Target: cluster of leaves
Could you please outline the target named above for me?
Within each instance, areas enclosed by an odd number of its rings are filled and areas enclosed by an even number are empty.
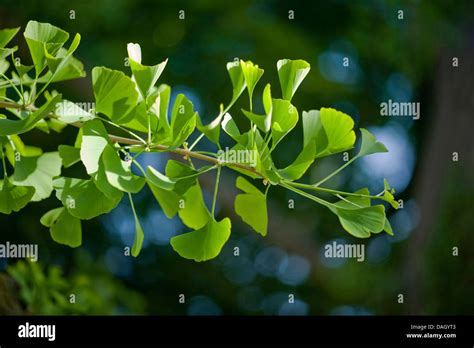
[[[29,203],[48,198],[53,191],[62,205],[44,214],[40,222],[49,228],[52,238],[59,243],[77,248],[82,242],[81,222],[109,212],[118,205],[124,194],[128,194],[135,219],[136,234],[131,255],[138,256],[144,236],[131,196],[148,186],[167,217],[178,216],[192,231],[175,237],[170,241],[174,250],[184,258],[202,262],[216,257],[230,236],[232,223],[228,217],[216,221],[215,206],[222,166],[232,169],[243,175],[237,178],[236,185],[241,192],[235,197],[235,212],[262,237],[267,234],[268,217],[266,200],[270,187],[281,186],[325,206],[338,217],[343,228],[355,237],[364,238],[383,231],[393,234],[382,203],[371,205],[374,200],[385,201],[398,208],[391,189],[386,182],[384,191],[374,196],[365,188],[352,193],[321,187],[323,183],[358,158],[388,150],[366,130],[361,128],[360,150],[348,162],[319,182],[312,184],[298,182],[313,163],[321,158],[352,149],[356,142],[353,119],[349,116],[330,107],[302,112],[303,141],[301,150],[292,163],[284,168],[276,168],[271,155],[278,145],[297,125],[300,118],[297,108],[290,103],[296,91],[310,70],[310,65],[302,60],[279,60],[277,66],[282,98],[275,98],[268,83],[261,94],[263,110],[257,111],[253,109],[254,89],[265,71],[249,61],[237,60],[226,64],[232,86],[232,96],[213,121],[205,126],[189,98],[179,93],[170,106],[171,88],[165,84],[156,85],[168,61],[150,66],[141,63],[141,46],[132,43],[127,46],[131,76],[105,67],[95,67],[92,71],[92,81],[96,108],[88,110],[71,101],[63,99],[57,91],[46,91],[51,83],[85,76],[82,65],[73,55],[79,44],[80,35],[76,34],[68,49],[63,47],[70,34],[52,25],[29,21],[24,34],[34,65],[20,65],[15,56],[16,47],[4,48],[20,28],[0,30],[0,104],[9,114],[0,118],[0,137],[4,174],[0,195],[0,212],[7,214],[19,210]],[[59,145],[57,152],[43,153],[41,149],[21,142],[20,134],[35,130],[60,132],[67,125],[78,127],[76,143]],[[194,149],[204,137],[219,149],[221,135],[230,137],[235,143],[231,150],[251,151],[257,155],[255,163],[224,161],[217,154]],[[175,153],[182,156],[184,161],[168,160],[164,174],[150,166],[145,170],[136,160],[141,153],[150,151]],[[241,112],[249,120],[249,129],[241,132],[229,111],[244,91],[248,91],[249,109]],[[216,185],[211,209],[204,202],[198,176],[216,170]],[[61,176],[62,167],[74,166],[82,166],[87,174],[87,179]],[[316,196],[318,192],[335,196],[339,199],[333,203]],[[201,133],[189,147],[187,140],[195,132]],[[259,181],[266,187],[263,193],[254,183]],[[10,65],[8,56],[13,62],[10,77],[6,75]],[[35,103],[41,95],[44,100],[40,108]],[[112,128],[126,137],[110,133],[107,128]],[[6,158],[13,169],[13,174],[9,176]],[[198,166],[194,163],[196,159],[209,165]]]

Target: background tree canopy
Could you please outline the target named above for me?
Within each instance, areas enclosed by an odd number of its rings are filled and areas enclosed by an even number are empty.
[[[139,42],[143,49],[143,63],[169,61],[160,79],[173,85],[172,98],[184,91],[207,124],[219,113],[218,103],[232,97],[224,63],[237,58],[258,62],[275,90],[279,84],[275,63],[279,58],[306,59],[313,68],[292,101],[301,111],[331,106],[352,116],[356,127],[368,128],[391,152],[370,156],[328,181],[328,185],[354,191],[369,182],[370,191],[381,192],[385,176],[405,205],[389,217],[395,236],[381,235],[362,241],[345,234],[332,213],[283,189],[275,190],[269,197],[268,237],[261,238],[236,218],[232,236],[219,257],[207,263],[194,263],[177,257],[170,246],[170,238],[186,230],[178,219],[168,220],[148,190],[138,196],[134,205],[147,233],[139,259],[123,256],[123,247],[133,245],[134,219],[126,199],[111,214],[84,223],[83,248],[73,249],[54,243],[38,221],[43,213],[57,206],[53,199],[42,201],[12,215],[0,215],[1,242],[38,243],[42,266],[56,265],[55,272],[0,259],[1,268],[10,270],[0,278],[0,312],[22,311],[9,296],[12,276],[21,287],[20,297],[32,313],[84,313],[217,314],[467,314],[474,304],[469,285],[472,280],[472,215],[467,209],[472,205],[474,154],[469,132],[472,128],[473,90],[470,75],[473,68],[474,49],[470,36],[474,27],[470,0],[455,3],[402,1],[328,1],[323,4],[278,1],[226,3],[218,1],[192,2],[121,1],[73,2],[69,1],[39,2],[5,0],[0,6],[1,28],[24,27],[29,20],[52,23],[72,33],[81,32],[82,42],[75,54],[84,64],[88,77],[55,85],[67,100],[94,102],[91,69],[102,65],[126,72],[127,42]],[[324,258],[324,245],[333,241],[366,244],[366,262]],[[80,308],[64,306],[44,295],[35,300],[28,295],[28,289],[44,289],[44,278],[51,280],[59,294],[82,288]],[[389,100],[421,102],[421,119],[380,117],[380,103]],[[223,216],[232,215],[235,194],[235,177],[227,177],[221,184],[224,189],[216,211]],[[284,138],[275,161],[280,169],[287,165],[299,149],[298,137]],[[343,163],[342,157],[328,158],[310,172],[311,183],[319,180]],[[48,151],[56,151],[56,145],[42,132],[31,132],[26,140]],[[165,167],[166,157],[150,154],[142,157],[143,164]],[[206,202],[212,201],[213,177],[202,180]],[[28,57],[28,49],[19,35],[14,40],[20,57]],[[66,130],[56,139],[64,144],[75,136],[73,130]],[[234,109],[248,108],[247,100],[241,97]],[[186,294],[186,305],[178,302],[179,294]],[[404,294],[405,304],[397,303],[397,294]],[[295,303],[288,304],[288,294],[295,294]],[[105,284],[102,293],[95,291],[96,284]],[[259,95],[265,86],[262,82],[255,91]],[[234,248],[239,246],[240,256],[234,257]],[[453,152],[459,153],[459,161],[453,161]],[[294,200],[294,209],[288,208],[288,200]],[[349,66],[342,66],[343,58],[348,58]],[[459,248],[458,256],[453,256],[453,247]],[[92,303],[103,303],[99,311]],[[460,64],[453,67],[455,56]]]

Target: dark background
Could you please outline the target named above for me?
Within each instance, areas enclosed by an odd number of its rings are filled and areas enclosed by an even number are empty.
[[[229,3],[222,1],[44,1],[0,0],[0,28],[24,26],[31,19],[54,24],[73,34],[79,31],[83,40],[75,55],[84,62],[88,78],[54,85],[71,101],[93,101],[90,69],[103,65],[130,73],[124,62],[127,42],[138,42],[142,45],[143,63],[149,65],[170,59],[160,81],[171,85],[173,94],[184,92],[191,98],[202,117],[210,121],[217,114],[219,103],[229,101],[232,92],[224,64],[237,57],[257,63],[266,71],[254,94],[258,96],[269,81],[275,94],[279,91],[276,63],[280,58],[306,59],[313,67],[292,101],[300,112],[331,105],[353,116],[357,127],[368,127],[387,147],[390,153],[368,156],[327,183],[331,186],[354,190],[368,185],[371,191],[380,192],[385,176],[404,201],[404,208],[388,215],[396,236],[380,235],[363,241],[351,237],[340,226],[336,217],[325,209],[281,189],[270,191],[268,236],[262,239],[233,214],[234,174],[225,170],[217,207],[219,216],[233,216],[232,236],[219,258],[199,264],[180,258],[169,246],[169,237],[186,230],[178,219],[167,220],[149,191],[135,197],[146,236],[143,251],[137,259],[123,256],[123,247],[132,245],[134,232],[133,217],[126,199],[111,214],[83,223],[83,246],[75,250],[55,243],[39,221],[40,215],[59,204],[54,197],[30,205],[17,214],[0,216],[0,242],[39,243],[41,268],[0,261],[0,270],[15,266],[25,280],[19,291],[20,306],[5,274],[0,279],[0,313],[9,314],[24,310],[34,314],[86,313],[91,314],[333,314],[471,314],[474,307],[473,284],[473,183],[474,155],[472,139],[474,102],[474,14],[472,1],[351,1],[335,0],[322,2],[242,1]],[[334,241],[366,244],[366,261],[324,259],[324,244]],[[380,117],[380,103],[389,100],[421,103],[421,118],[415,121],[407,117]],[[67,128],[60,136],[33,132],[24,140],[53,152],[60,143],[73,144],[76,130]],[[281,167],[295,158],[301,142],[301,125],[293,136],[281,143],[275,160]],[[315,163],[306,179],[313,183],[343,163],[340,155]],[[61,295],[77,294],[77,305],[60,304],[53,291]],[[14,39],[25,62],[30,64],[27,48],[21,34]],[[145,163],[162,167],[167,159],[162,155],[143,156]],[[245,94],[230,113],[244,123],[240,108],[248,106]],[[202,178],[208,195],[212,194],[213,176]],[[178,294],[186,294],[186,304],[178,304]],[[288,209],[288,199],[295,199],[295,209]],[[233,257],[233,247],[240,247],[240,257]],[[288,294],[295,294],[295,304],[288,304]],[[343,67],[342,58],[349,57],[350,67]],[[453,152],[459,153],[459,161],[452,162]],[[404,295],[404,304],[397,303],[399,293]],[[453,67],[453,57],[459,58],[459,67]],[[185,20],[178,19],[179,11],[184,10]],[[459,247],[459,256],[453,256],[453,247]],[[399,10],[403,10],[404,20],[398,20]],[[287,18],[290,10],[294,11],[294,20]],[[75,11],[75,19],[70,19],[71,10]]]

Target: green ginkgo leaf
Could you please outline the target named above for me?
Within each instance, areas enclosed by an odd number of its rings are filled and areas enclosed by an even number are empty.
[[[108,197],[111,199],[119,195],[122,196],[123,192],[110,184],[107,178],[107,177],[104,165],[102,160],[99,161],[99,166],[97,172],[95,173],[91,176],[97,188]]]
[[[394,235],[391,225],[387,217],[385,219],[384,227],[384,231],[388,234],[392,236]]]
[[[147,183],[153,195],[162,209],[164,213],[168,218],[172,218],[177,214],[179,209],[179,205],[180,195],[179,195],[173,191],[168,190],[161,188],[153,183],[151,180],[147,179]]]
[[[136,193],[141,190],[145,183],[145,178],[133,174],[131,170],[131,161],[125,161],[121,160],[114,148],[110,145],[107,145],[104,150],[102,156],[102,160],[107,180],[111,185],[120,190],[125,192]]]
[[[30,51],[31,56],[36,70],[36,76],[39,76],[46,65],[45,49],[52,55],[54,56],[68,39],[69,35],[67,32],[59,28],[48,23],[42,23],[34,21],[29,21],[24,32],[24,36]]]
[[[61,96],[58,94],[47,102],[40,108],[36,111],[32,113],[20,120],[13,120],[4,118],[0,118],[0,136],[5,136],[15,134],[19,134],[27,132],[34,128],[37,123],[41,120],[48,116],[50,112],[54,111],[56,103],[57,103],[61,100]]]
[[[128,43],[127,48],[130,66],[135,80],[140,91],[143,97],[145,98],[149,95],[151,90],[154,86],[161,75],[168,61],[166,60],[159,64],[152,66],[148,66],[141,64],[141,58],[142,58],[140,45],[135,43]]]
[[[338,216],[341,224],[346,231],[358,238],[369,238],[371,233],[378,233],[385,229],[385,220],[386,222],[385,211],[383,205],[370,206],[370,197],[349,196],[335,203],[329,209]],[[369,195],[370,193],[366,187],[355,192],[356,194]]]
[[[375,137],[367,130],[363,128],[360,129],[362,135],[361,146],[358,154],[356,155],[359,157],[382,152],[388,152],[387,148],[381,143],[377,141]]]
[[[319,112],[315,110],[304,112],[303,117],[304,143],[306,144],[314,139],[316,146],[316,157],[319,158],[347,150],[353,147],[356,139],[355,134],[353,130],[354,122],[352,118],[346,114],[331,108],[322,108]]]
[[[210,218],[206,224],[201,228],[194,231],[182,234],[171,239],[171,245],[173,248],[181,257],[193,260],[197,262],[206,261],[214,258],[219,255],[220,252],[230,236],[231,230],[231,222],[229,218],[225,218],[219,222],[215,221],[214,219]]]
[[[198,169],[198,170],[182,162],[173,160],[168,160],[165,171],[167,176],[172,179],[175,183],[173,190],[179,194],[183,194],[188,191],[191,186],[194,185],[198,176],[215,167],[209,166],[204,166]]]
[[[136,212],[134,204],[131,195],[129,194],[130,203],[131,205],[135,223],[135,235],[134,242],[132,248],[131,253],[133,257],[137,257],[141,251],[144,239],[144,233]]]
[[[151,135],[158,128],[159,124],[159,119],[157,115],[153,112],[153,106],[159,97],[159,94],[155,91],[145,99],[139,102],[133,112],[133,118],[121,126],[128,128],[132,130],[136,130],[140,132],[147,133],[150,126]]]
[[[138,96],[134,82],[127,76],[123,72],[102,67],[95,67],[92,71],[92,78],[94,94],[96,102],[96,112],[101,113],[107,116],[114,122],[118,124],[123,124],[131,121],[134,115],[133,111],[137,104]]]
[[[315,139],[310,142],[310,143],[305,146],[294,161],[293,163],[283,169],[278,170],[279,175],[287,180],[291,180],[292,181],[300,179],[303,176],[314,161],[316,153]]]
[[[11,182],[10,178],[7,177],[0,181],[1,188],[0,193],[0,213],[6,214],[10,214],[12,211],[16,212],[20,210],[28,204],[32,198],[35,192],[35,188],[30,186],[16,186]]]
[[[169,86],[163,84],[158,87],[157,91],[158,95],[151,107],[151,112],[158,117],[158,125],[152,128],[154,141],[163,144],[170,141],[171,130],[168,118],[168,110],[171,93],[171,90]]]
[[[85,73],[83,69],[83,64],[72,56],[78,47],[81,39],[80,34],[76,34],[69,48],[68,49],[60,48],[56,55],[49,52],[45,45],[45,55],[49,71],[47,75],[48,81],[55,82],[84,77]],[[44,77],[42,77],[43,81],[44,81]]]
[[[109,142],[107,131],[101,121],[97,120],[92,120],[85,123],[81,129],[82,132],[80,148],[80,157],[86,169],[88,174],[94,174],[99,169],[99,163],[102,153]]]
[[[259,68],[258,65],[253,64],[250,60],[246,62],[242,60],[240,60],[240,64],[248,91],[250,101],[252,100],[253,92],[255,87],[257,83],[260,79],[264,72],[264,70]]]
[[[172,111],[171,116],[171,125],[172,139],[169,146],[176,147],[181,145],[191,134],[194,130],[196,125],[196,121],[197,113],[194,111],[192,102],[182,94],[178,94],[175,101]]]
[[[83,63],[71,55],[67,56],[67,50],[61,48],[58,53],[56,57],[61,60],[61,64],[59,68],[55,72],[49,71],[45,74],[38,78],[37,83],[44,83],[59,82],[73,79],[82,78],[86,76]]]
[[[391,204],[391,205],[394,209],[398,209],[399,205],[399,204],[395,199],[393,195],[395,192],[395,190],[390,187],[386,179],[384,179],[384,190],[382,198],[387,202]]]
[[[196,182],[182,197],[183,201],[183,205],[179,208],[178,212],[179,216],[184,224],[188,227],[194,229],[199,229],[203,227],[208,221],[210,217],[210,213],[208,209],[205,204],[202,192],[200,185]]]
[[[197,126],[198,130],[202,132],[205,136],[215,144],[219,144],[220,129],[222,118],[223,120],[224,115],[223,110],[221,110],[221,111],[217,117],[207,125],[203,125],[201,120],[199,116],[197,118]],[[221,108],[222,109],[222,105]]]
[[[339,218],[340,223],[346,231],[358,238],[369,238],[371,233],[379,233],[384,229],[385,223],[385,212],[383,204],[368,207],[355,209],[345,209],[339,208],[332,210]]]
[[[292,105],[289,101],[281,99],[272,99],[272,116],[271,123],[273,148],[281,141],[281,139],[285,136],[295,127],[297,123],[299,118],[297,109]]]
[[[310,64],[303,60],[296,60],[285,59],[277,61],[277,66],[279,79],[282,92],[282,98],[286,100],[290,101],[301,83],[310,71]]]
[[[232,99],[229,105],[232,105],[238,98],[242,94],[246,87],[246,84],[242,68],[240,61],[233,61],[226,64],[227,69],[230,77],[233,88]]]
[[[15,64],[15,70],[17,71],[18,75],[20,78],[22,77],[30,71],[30,70],[35,66],[31,65]]]
[[[241,134],[235,122],[232,117],[229,113],[226,113],[222,121],[221,125],[223,130],[233,139],[238,143],[243,145],[248,139],[248,135],[246,134]]]
[[[82,244],[82,229],[80,219],[70,215],[67,209],[63,207],[60,207],[49,211],[41,217],[40,222],[45,226],[50,228],[50,233],[53,240],[58,243],[66,245],[73,248],[78,247]]]
[[[7,138],[3,137],[6,140],[4,145],[5,147],[5,153],[7,158],[13,167],[15,166],[19,154],[23,157],[36,157],[42,155],[43,151],[41,148],[24,144],[19,135],[12,135]]]
[[[80,154],[80,149],[72,146],[66,145],[60,145],[58,148],[59,154],[62,160],[62,163],[63,167],[67,168],[81,161]]]
[[[264,194],[249,182],[242,177],[238,177],[236,183],[237,187],[246,193],[236,195],[234,207],[235,211],[242,219],[246,223],[252,227],[257,232],[263,236],[266,236],[267,232],[268,218],[267,214],[266,195]]]
[[[10,56],[19,49],[17,48],[19,47],[15,46],[11,48],[0,48],[0,60],[2,60]]]
[[[13,179],[15,185],[24,186],[31,186],[35,188],[35,192],[32,201],[39,201],[49,197],[53,190],[53,178],[59,175],[61,170],[61,159],[58,152],[49,152],[36,157],[23,157],[18,161],[16,161],[15,169]]]
[[[176,181],[159,172],[159,171],[148,165],[147,170],[147,181],[152,183],[155,186],[164,190],[173,190],[176,183]]]
[[[17,27],[15,28],[5,29],[1,29],[0,32],[0,48],[4,48],[13,38],[18,32],[20,28],[21,27]]]
[[[122,198],[122,194],[120,191],[112,197],[108,197],[96,187],[95,183],[91,179],[87,180],[73,178],[59,177],[54,180],[53,185],[56,191],[56,196],[63,204],[72,216],[82,219],[91,219],[95,217],[109,212],[116,207]]]

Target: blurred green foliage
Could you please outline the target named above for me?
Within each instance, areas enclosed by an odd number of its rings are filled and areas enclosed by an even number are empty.
[[[143,314],[145,305],[143,297],[137,293],[125,287],[107,272],[77,273],[67,277],[63,276],[63,270],[58,266],[43,267],[40,263],[29,261],[18,261],[17,263],[7,268],[7,272],[17,283],[19,287],[19,298],[25,306],[25,313],[35,315],[59,315],[82,314],[95,315],[128,314]]]

